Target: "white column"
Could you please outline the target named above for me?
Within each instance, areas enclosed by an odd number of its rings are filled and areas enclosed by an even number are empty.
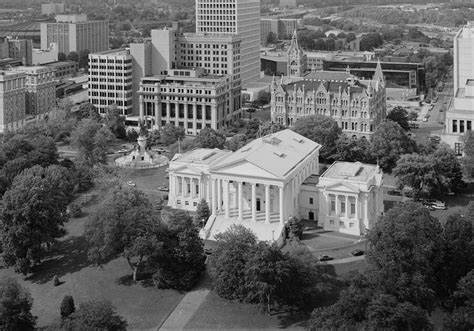
[[[206,200],[209,204],[211,200],[210,193],[211,195],[211,181],[209,178],[208,180],[206,192]]]
[[[221,179],[218,178],[217,181],[217,211],[220,211],[222,206],[221,186]]]
[[[265,219],[265,223],[270,223],[270,185],[266,184],[265,187],[265,211],[266,215]]]
[[[284,195],[283,197],[284,191],[284,186],[280,186],[282,187],[279,187],[279,205],[280,221],[280,225],[283,225],[284,221]]]
[[[230,218],[230,214],[229,193],[229,180],[225,180],[224,183],[224,202],[225,214],[226,218]]]
[[[364,206],[364,223],[368,224],[368,209],[369,197],[367,193],[363,195],[365,196]]]
[[[216,214],[217,205],[216,190],[216,181],[215,179],[211,179],[211,184],[212,198],[211,205],[212,210],[212,214]]]
[[[251,203],[252,207],[252,221],[255,222],[256,222],[257,218],[256,217],[256,183],[252,183],[252,199]]]
[[[139,98],[139,119],[142,120],[143,120],[144,116],[144,103],[143,99],[144,100],[142,95],[140,95]]]
[[[238,183],[238,188],[237,197],[238,201],[237,206],[238,204],[238,219],[241,220],[243,219],[243,207],[242,196],[243,184],[240,180]]]
[[[359,202],[359,198],[357,195],[355,198],[355,206],[356,210],[355,211],[356,219],[359,220],[360,220],[359,210],[360,210],[359,206],[360,200]]]
[[[182,196],[185,197],[186,197],[186,181],[184,176],[182,176]]]
[[[345,197],[345,204],[346,208],[345,211],[345,215],[348,219],[350,216],[350,210],[349,201],[349,197],[347,194]]]

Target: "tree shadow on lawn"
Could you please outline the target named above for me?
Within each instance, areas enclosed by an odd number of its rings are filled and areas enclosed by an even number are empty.
[[[32,268],[32,273],[25,280],[31,281],[39,284],[43,284],[52,280],[55,275],[59,277],[59,278],[67,274],[76,272],[93,264],[93,263],[88,260],[87,256],[88,244],[86,240],[83,236],[75,236],[63,241],[58,241],[50,254],[39,264]]]

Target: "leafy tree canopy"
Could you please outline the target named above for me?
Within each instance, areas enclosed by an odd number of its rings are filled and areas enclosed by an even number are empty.
[[[0,279],[0,330],[35,330],[36,318],[31,313],[31,309],[33,304],[33,300],[29,292],[24,288],[15,280],[11,278]]]

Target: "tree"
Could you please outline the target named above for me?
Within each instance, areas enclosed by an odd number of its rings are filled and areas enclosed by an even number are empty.
[[[67,57],[65,53],[61,52],[59,52],[58,55],[58,61],[66,61],[67,59]]]
[[[291,266],[289,258],[274,244],[270,245],[264,242],[260,242],[246,264],[245,273],[245,281],[250,287],[245,301],[258,303],[269,315],[270,307],[272,303],[281,299],[278,293],[287,283],[291,281]]]
[[[408,137],[403,129],[396,123],[391,121],[389,121],[380,124],[377,128],[373,136],[372,143],[372,153],[378,160],[380,165],[384,171],[389,172],[395,167],[398,160],[402,154],[408,154],[416,151],[416,143]]]
[[[346,37],[346,41],[349,42],[354,41],[356,39],[356,35],[352,32],[351,32],[349,33],[348,33]]]
[[[125,120],[125,116],[120,115],[120,112],[116,106],[110,106],[112,107],[108,107],[107,112],[103,120],[108,129],[114,134],[116,138],[120,139],[124,139],[126,137]]]
[[[274,32],[270,31],[269,32],[267,35],[266,40],[266,45],[273,44],[277,42],[278,40],[277,36]]]
[[[368,163],[372,163],[375,161],[371,153],[371,146],[370,142],[366,139],[355,139],[351,138],[344,134],[337,139],[336,144],[335,153],[332,158],[339,161],[356,162]]]
[[[71,315],[75,311],[75,307],[73,297],[69,295],[65,295],[61,303],[60,310],[60,316],[63,318],[65,318]]]
[[[90,51],[87,49],[83,49],[79,51],[78,57],[79,67],[82,68],[88,68],[88,58]]]
[[[470,271],[474,269],[474,234],[473,222],[466,217],[462,217],[458,214],[454,214],[449,216],[444,226],[444,241],[443,248],[444,252],[443,257],[444,261],[441,266],[441,270],[437,274],[439,278],[439,283],[438,292],[442,298],[446,298],[453,293],[459,280],[466,275]]]
[[[28,290],[22,287],[15,279],[10,278],[0,279],[0,329],[9,331],[20,330],[35,330],[36,321],[36,317],[31,314],[31,309],[33,304],[33,300]]]
[[[153,211],[151,204],[143,193],[133,188],[120,186],[118,187],[113,187],[107,194],[99,209],[96,212],[87,222],[85,228],[85,234],[86,238],[91,245],[88,254],[89,259],[99,264],[119,254],[124,255],[133,273],[133,279],[136,283],[138,272],[148,257],[156,251],[161,249],[161,243],[159,239],[156,235],[157,231],[155,223],[151,218]]]
[[[184,128],[180,127],[178,127],[170,123],[167,123],[163,128],[161,133],[161,137],[164,145],[170,145],[178,141],[178,140],[182,140],[185,136]]]
[[[197,206],[196,211],[195,221],[197,224],[201,224],[201,226],[204,226],[211,215],[211,211],[210,211],[208,203],[203,199],[201,199]]]
[[[61,322],[59,328],[63,330],[97,330],[120,331],[126,331],[127,323],[125,319],[117,314],[114,306],[109,301],[103,300],[101,301],[90,301],[80,304],[79,309]]]
[[[254,233],[250,230],[240,225],[232,225],[229,229],[222,233],[216,235],[217,245],[209,260],[210,274],[213,279],[213,283],[214,289],[218,295],[226,299],[236,299],[245,300],[247,294],[245,276],[245,271],[247,263],[257,246],[257,239]]]
[[[105,163],[108,148],[115,138],[108,128],[104,127],[100,124],[90,119],[83,119],[78,124],[71,134],[71,144],[79,150],[79,155],[87,164],[92,165],[99,163]]]
[[[464,149],[464,156],[462,159],[463,170],[465,174],[468,178],[474,178],[474,134],[472,130],[468,130],[463,137]]]
[[[441,223],[431,216],[426,208],[418,203],[408,202],[397,204],[378,220],[374,227],[368,232],[368,250],[367,254],[368,274],[372,283],[383,293],[391,295],[401,302],[408,302],[432,312],[435,306],[436,271],[442,263],[443,244]]]
[[[97,108],[92,104],[88,102],[85,102],[80,105],[78,110],[75,113],[76,118],[80,121],[81,120],[87,118],[97,122],[101,121],[101,117],[99,113]]]
[[[285,129],[286,128],[282,125],[278,123],[274,123],[270,121],[264,121],[266,122],[262,122],[260,126],[260,135],[263,136],[264,136],[281,131]]]
[[[247,139],[245,134],[238,134],[226,141],[226,148],[232,151],[236,151],[242,147],[246,145]]]
[[[207,128],[202,129],[196,138],[195,141],[196,146],[202,148],[214,148],[223,149],[226,141],[226,137],[222,134],[216,131],[211,128]]]
[[[39,263],[44,255],[46,248],[51,246],[55,239],[63,235],[62,225],[68,218],[66,211],[67,206],[71,200],[72,184],[69,174],[65,168],[54,165],[47,168],[37,166],[27,169],[14,179],[12,187],[5,192],[3,199],[3,208],[1,212],[0,237],[3,253],[3,258],[7,266],[15,266],[15,271],[26,274],[30,271],[32,264]]]
[[[315,115],[305,117],[304,120],[297,121],[294,127],[294,131],[299,134],[322,145],[320,155],[323,160],[329,160],[336,150],[336,142],[343,132],[335,120],[331,117],[317,114]]]
[[[258,119],[252,119],[248,121],[247,122],[245,126],[245,134],[248,140],[252,139],[252,140],[256,138],[260,131],[261,125],[261,121]]]
[[[381,35],[379,33],[373,32],[375,33],[369,33],[362,37],[360,41],[360,51],[370,51],[378,47],[383,44],[383,40]]]
[[[432,191],[435,187],[437,181],[436,180],[431,158],[427,156],[416,154],[406,154],[401,156],[397,163],[397,165],[393,170],[393,174],[397,179],[400,187],[407,186],[411,187],[414,192],[414,196],[417,197],[424,195],[431,195]]]
[[[151,259],[153,265],[157,267],[157,271],[153,276],[154,283],[160,288],[170,288],[183,291],[188,291],[194,286],[205,268],[206,255],[204,254],[203,243],[199,236],[198,230],[193,226],[177,226],[170,228],[169,226],[165,231],[163,249]]]
[[[444,325],[445,330],[462,331],[468,331],[474,329],[474,270],[472,270],[458,282],[456,291],[454,293],[451,300],[452,304],[451,311]]]
[[[400,127],[404,129],[405,131],[409,131],[410,129],[408,121],[408,113],[406,109],[402,107],[398,106],[397,106],[390,111],[387,116],[387,119],[392,121],[400,125]]]
[[[79,54],[77,52],[73,51],[72,51],[70,52],[69,52],[67,56],[67,60],[77,62],[79,62]]]
[[[150,132],[147,142],[150,147],[156,146],[160,145],[161,136],[159,131],[158,130],[154,130]]]

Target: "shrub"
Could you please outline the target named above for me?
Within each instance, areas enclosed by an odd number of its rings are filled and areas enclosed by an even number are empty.
[[[68,317],[70,315],[75,311],[75,307],[73,297],[68,295],[66,295],[63,299],[61,303],[60,310],[60,314],[62,318]]]

